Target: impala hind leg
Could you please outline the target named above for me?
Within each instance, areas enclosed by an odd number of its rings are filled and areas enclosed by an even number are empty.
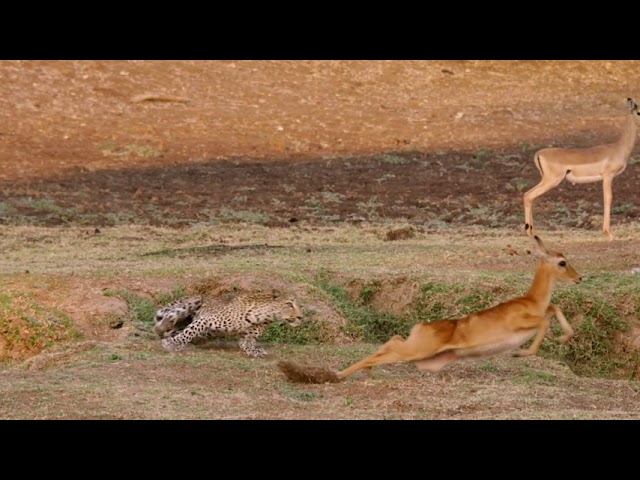
[[[439,371],[447,365],[456,361],[459,359],[456,354],[452,351],[447,351],[436,355],[427,359],[416,361],[414,363],[417,368],[422,371],[427,371],[433,373],[435,373]]]
[[[370,378],[372,375],[372,367],[378,365],[389,363],[401,362],[403,358],[401,347],[405,342],[402,336],[396,335],[380,347],[378,351],[362,360],[347,368],[338,373],[339,378],[345,378],[362,369],[366,369],[366,373]]]
[[[532,205],[534,200],[548,191],[560,184],[564,177],[555,178],[543,177],[540,183],[525,193],[523,197],[524,201],[525,223],[525,231],[530,237],[534,237],[533,226]]]
[[[604,210],[603,228],[603,232],[607,237],[609,241],[613,241],[613,236],[610,230],[610,213],[612,201],[612,185],[613,177],[605,176],[607,177],[603,177],[603,188]]]
[[[384,344],[378,351],[371,355],[338,373],[338,377],[345,378],[362,369],[367,369],[369,374],[373,366],[384,364],[415,361],[427,359],[446,349],[446,343],[455,327],[449,322],[434,322],[430,324],[424,322],[414,325],[409,336],[405,341],[401,335],[396,335]]]

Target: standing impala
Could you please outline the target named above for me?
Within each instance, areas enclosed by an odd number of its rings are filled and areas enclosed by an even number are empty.
[[[540,183],[524,194],[525,224],[525,230],[529,236],[533,236],[532,204],[535,199],[561,183],[564,178],[573,184],[603,181],[604,207],[603,231],[609,241],[613,239],[610,229],[610,211],[612,199],[612,182],[613,178],[623,172],[626,167],[635,143],[640,121],[640,112],[637,105],[631,98],[627,98],[627,104],[630,114],[627,118],[621,135],[618,142],[586,148],[547,148],[539,150],[534,157],[535,164],[542,177]]]

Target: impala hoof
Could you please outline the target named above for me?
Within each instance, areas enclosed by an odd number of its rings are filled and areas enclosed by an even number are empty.
[[[527,223],[525,223],[525,231],[529,237],[533,237],[534,235],[533,230],[533,226]]]
[[[515,352],[511,355],[514,357],[524,357],[533,355],[533,354],[525,350],[520,350]]]

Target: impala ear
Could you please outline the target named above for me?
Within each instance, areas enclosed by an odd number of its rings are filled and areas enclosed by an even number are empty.
[[[637,109],[637,105],[631,98],[627,98],[627,105],[630,111],[633,111]]]
[[[537,235],[533,237],[532,241],[534,250],[538,257],[545,258],[549,256],[549,254],[544,244],[540,238]]]

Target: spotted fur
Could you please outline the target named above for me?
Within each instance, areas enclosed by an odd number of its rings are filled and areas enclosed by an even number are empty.
[[[179,351],[185,349],[188,344],[200,339],[224,336],[240,336],[239,346],[248,356],[257,357],[266,355],[266,351],[256,345],[257,340],[266,330],[271,323],[278,320],[286,321],[290,326],[298,327],[302,320],[302,312],[295,299],[288,297],[280,297],[276,291],[271,294],[253,293],[239,295],[233,298],[209,297],[194,297],[176,302],[158,311],[155,330],[162,338],[162,346],[168,351]],[[185,322],[189,322],[185,327]]]

